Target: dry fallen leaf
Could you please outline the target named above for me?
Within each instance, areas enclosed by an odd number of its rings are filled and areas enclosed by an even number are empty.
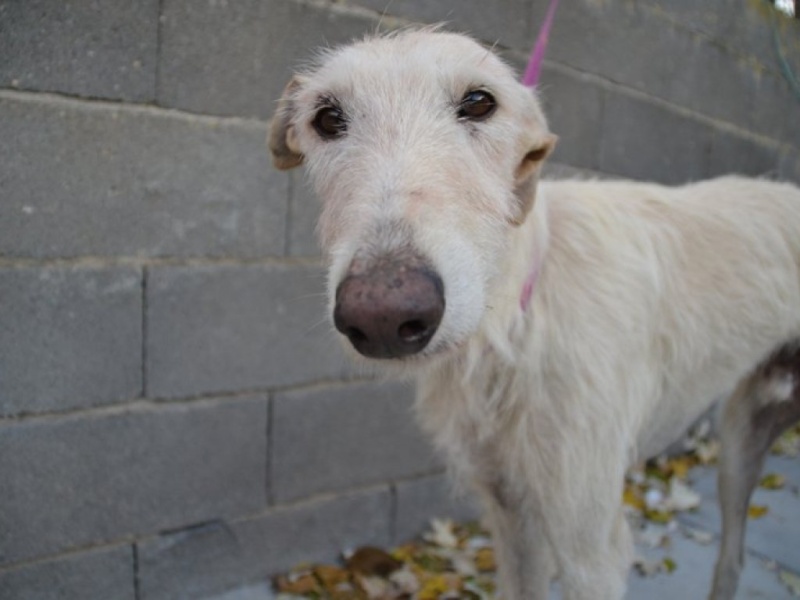
[[[364,593],[369,600],[382,600],[389,597],[390,585],[388,581],[378,576],[364,576],[357,573],[355,577],[359,587]]]
[[[673,559],[669,557],[665,557],[662,561],[664,568],[667,573],[673,573],[677,568],[677,563]]]
[[[757,519],[761,518],[767,514],[769,510],[769,507],[765,505],[759,505],[751,504],[748,508],[748,517],[752,519]]]
[[[454,576],[446,574],[438,574],[425,581],[422,588],[418,594],[418,600],[439,600],[444,596],[452,592],[458,592],[461,587],[460,579]]]
[[[669,488],[669,494],[665,501],[665,503],[669,509],[677,511],[684,511],[696,509],[700,506],[701,500],[701,496],[692,490],[677,477],[673,477],[670,481]]]
[[[375,576],[386,577],[394,571],[402,567],[402,562],[383,550],[376,547],[367,546],[357,549],[347,560],[347,568],[351,571],[367,576]]]
[[[775,473],[769,473],[761,478],[759,485],[760,487],[765,489],[772,490],[782,489],[785,485],[785,477],[779,474]]]
[[[638,574],[643,577],[650,577],[662,571],[663,566],[662,561],[656,560],[648,560],[640,557],[635,559],[633,565]]]
[[[655,523],[663,524],[667,524],[671,522],[673,517],[672,513],[667,511],[653,510],[645,510],[644,516],[649,520]]]
[[[279,592],[288,594],[299,595],[304,595],[312,593],[318,593],[320,590],[320,586],[313,574],[309,572],[305,572],[300,574],[291,573],[285,576],[280,576],[276,579],[275,584]]]
[[[320,565],[313,568],[313,574],[325,589],[330,592],[332,590],[338,585],[349,581],[349,575],[347,571],[339,567],[328,565]]]
[[[392,573],[390,577],[390,580],[401,596],[406,596],[414,594],[418,592],[420,588],[420,583],[417,576],[408,565],[404,565],[402,568]]]
[[[424,535],[424,539],[438,546],[445,548],[456,548],[458,545],[458,539],[454,530],[454,523],[449,520],[432,519],[431,523],[432,531]]]
[[[639,511],[643,511],[645,508],[645,503],[640,490],[632,485],[626,485],[626,486],[623,492],[623,503],[628,506],[633,508]]]
[[[714,463],[718,458],[720,450],[720,442],[716,439],[711,439],[704,443],[700,443],[695,450],[694,453],[698,460],[699,464],[704,465],[708,465]]]
[[[714,542],[714,537],[712,533],[688,527],[683,527],[682,530],[686,537],[702,545],[709,545]]]
[[[650,548],[666,547],[670,545],[670,539],[668,529],[660,525],[655,525],[648,522],[642,529],[635,531],[636,542]]]
[[[492,548],[486,547],[478,550],[475,556],[475,563],[478,570],[482,572],[494,571],[496,567],[494,552]]]
[[[800,425],[796,425],[783,433],[773,445],[772,449],[772,453],[787,456],[794,457],[800,455]]]
[[[784,570],[780,570],[779,574],[779,578],[784,585],[788,588],[792,595],[800,597],[800,576],[797,575],[789,571]]]

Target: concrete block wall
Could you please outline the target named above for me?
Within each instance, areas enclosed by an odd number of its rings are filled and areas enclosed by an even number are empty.
[[[432,514],[473,515],[469,502],[453,502],[438,459],[413,424],[409,387],[368,381],[343,356],[325,319],[322,272],[312,232],[318,208],[300,174],[273,171],[264,145],[268,118],[290,71],[316,47],[345,41],[372,30],[441,20],[497,46],[515,66],[522,66],[546,7],[545,0],[458,1],[384,0],[25,0],[0,1],[0,599],[152,600],[208,597],[264,578],[303,560],[332,559],[340,549],[366,543],[388,544],[415,535]],[[548,172],[553,176],[624,176],[674,183],[728,172],[800,180],[800,102],[781,71],[774,36],[791,68],[800,73],[800,22],[776,15],[765,1],[572,0],[561,3],[540,90],[560,145]]]

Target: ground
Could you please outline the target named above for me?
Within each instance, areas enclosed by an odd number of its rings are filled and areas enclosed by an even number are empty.
[[[636,535],[637,564],[631,571],[626,598],[656,600],[705,598],[708,592],[719,541],[720,524],[712,443],[690,453],[643,468],[631,474],[624,497]],[[393,549],[370,549],[338,567],[303,567],[276,580],[283,593],[278,592],[267,582],[218,596],[212,600],[298,600],[302,598],[329,598],[337,600],[364,598],[430,600],[457,598],[480,600],[493,597],[491,541],[477,524],[456,524],[438,520],[424,538]],[[800,596],[800,461],[796,454],[800,446],[800,428],[795,428],[783,454],[769,455],[761,483],[752,500],[746,540],[746,563],[736,599],[791,600]],[[557,583],[550,597],[554,600],[560,597]],[[393,570],[389,579],[377,575]]]

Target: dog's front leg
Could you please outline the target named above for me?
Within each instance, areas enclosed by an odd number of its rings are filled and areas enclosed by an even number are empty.
[[[561,524],[562,532],[554,534],[564,536],[557,543],[559,547],[556,559],[562,587],[564,600],[621,600],[625,594],[627,576],[630,565],[632,544],[629,528],[619,505],[615,510],[607,510],[603,507],[592,514],[593,522],[577,515],[575,520],[569,525]],[[606,523],[610,524],[610,528],[606,528]]]
[[[547,542],[531,508],[518,493],[509,486],[496,480],[488,484],[479,486],[486,511],[486,516],[493,536],[499,573],[500,595],[504,600],[544,600],[548,597],[549,585],[554,573],[555,564]]]
[[[625,446],[610,436],[592,439],[591,434],[585,435],[582,444],[578,433],[573,432],[559,441],[572,441],[572,446],[552,440],[554,446],[548,454],[548,466],[539,472],[537,480],[531,480],[544,534],[549,541],[559,575],[564,600],[620,600],[624,595],[632,551],[632,541],[628,525],[624,517],[621,498],[624,478]]]

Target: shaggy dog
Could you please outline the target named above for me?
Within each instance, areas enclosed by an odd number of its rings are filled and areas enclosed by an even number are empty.
[[[574,600],[617,599],[623,597],[632,544],[620,501],[626,467],[665,448],[718,398],[727,398],[722,425],[721,493],[725,531],[712,598],[732,598],[741,566],[745,508],[770,441],[800,416],[800,351],[800,191],[792,185],[730,177],[674,188],[631,182],[538,182],[539,168],[555,144],[536,98],[496,56],[465,36],[423,29],[376,37],[324,54],[314,68],[293,78],[286,88],[271,126],[269,142],[276,167],[286,169],[304,163],[323,205],[318,233],[329,264],[329,297],[334,324],[348,344],[370,361],[418,377],[418,414],[457,474],[480,492],[496,542],[503,597],[509,600],[546,599],[551,576],[559,574],[565,599]]]

